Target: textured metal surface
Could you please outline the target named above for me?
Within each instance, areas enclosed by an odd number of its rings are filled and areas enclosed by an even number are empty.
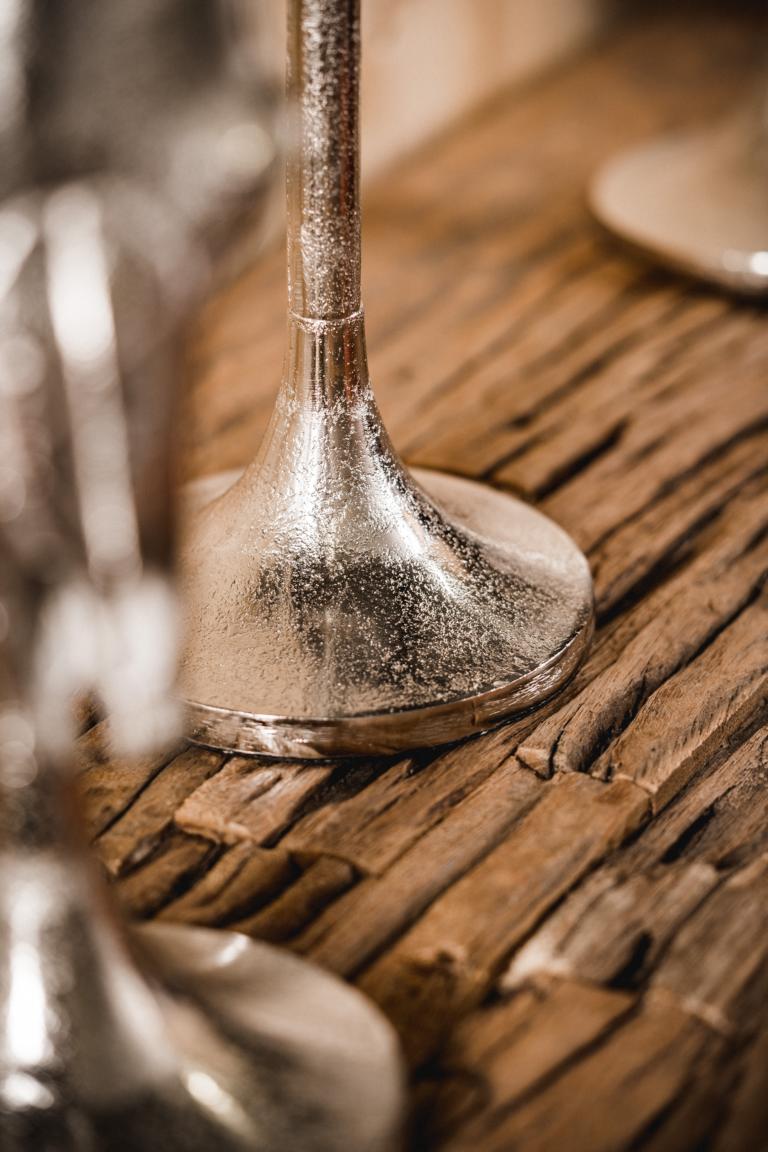
[[[363,315],[359,305],[359,237],[357,110],[359,5],[345,0],[293,0],[289,25],[289,87],[300,150],[288,167],[289,286],[288,348],[282,385],[261,453],[235,486],[191,521],[182,558],[187,630],[182,682],[193,739],[219,747],[297,757],[390,752],[405,747],[443,743],[480,730],[551,695],[574,670],[592,631],[592,592],[587,563],[572,541],[546,518],[509,497],[468,482],[435,474],[411,477],[396,456],[381,423],[367,372]]]
[[[307,1152],[386,1152],[394,1147],[401,1108],[402,1078],[394,1032],[359,992],[307,963],[234,933],[160,925],[133,930],[127,937],[105,910],[105,895],[76,834],[68,773],[37,759],[35,775],[22,776],[7,755],[8,716],[4,717],[0,776],[0,1145],[5,1151],[110,1152],[164,1149],[174,1152],[283,1152],[290,1147]]]
[[[350,316],[360,309],[359,128],[359,0],[289,0],[288,11],[287,95],[293,128],[286,172],[288,228],[288,309],[300,316],[316,319],[335,319]]]
[[[545,517],[515,499],[475,483],[437,473],[417,472],[411,478],[388,453],[376,471],[352,470],[357,481],[340,486],[335,519],[325,519],[319,531],[300,517],[306,509],[305,471],[294,472],[294,485],[279,484],[286,498],[274,520],[263,515],[253,524],[251,509],[275,507],[274,488],[265,487],[265,469],[259,462],[222,498],[213,503],[195,529],[195,554],[187,554],[188,603],[200,612],[186,621],[190,644],[183,674],[192,735],[199,742],[243,751],[302,757],[391,752],[409,747],[444,743],[484,729],[547,698],[569,678],[583,655],[591,633],[591,586],[586,562],[570,538]],[[296,457],[279,454],[287,469]]]
[[[661,137],[619,154],[596,173],[590,192],[590,205],[598,221],[619,237],[652,258],[672,268],[746,296],[768,295],[768,131],[764,120],[745,115],[706,131]]]

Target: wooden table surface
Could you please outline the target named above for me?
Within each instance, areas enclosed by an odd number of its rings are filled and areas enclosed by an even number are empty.
[[[599,627],[588,662],[562,696],[534,715],[453,748],[387,761],[310,765],[226,756],[190,747],[140,764],[114,761],[100,725],[81,738],[88,816],[97,851],[126,906],[138,916],[230,927],[285,945],[355,982],[383,1008],[399,1030],[413,1074],[412,1148],[474,1152],[757,1151],[768,1148],[768,742],[766,730],[766,634],[768,338],[764,312],[646,266],[597,234],[584,208],[585,183],[598,162],[622,145],[666,127],[707,121],[748,94],[763,45],[752,21],[724,3],[685,34],[675,20],[616,31],[580,57],[523,89],[511,91],[391,172],[370,191],[364,210],[364,260],[371,363],[385,420],[406,460],[481,478],[521,494],[561,522],[588,553],[595,579]],[[283,342],[284,272],[279,251],[219,293],[205,310],[191,337],[193,433],[185,459],[191,475],[244,463],[255,448],[277,387]]]

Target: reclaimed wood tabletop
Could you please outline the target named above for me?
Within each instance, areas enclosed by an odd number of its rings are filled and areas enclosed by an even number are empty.
[[[96,850],[124,905],[138,917],[236,928],[300,953],[354,982],[380,1005],[399,1031],[412,1074],[411,1146],[421,1152],[635,1152],[768,1150],[768,767],[765,573],[768,566],[768,334],[764,310],[656,269],[599,235],[585,208],[585,187],[597,164],[621,146],[669,127],[708,123],[750,95],[762,46],[755,21],[732,5],[717,10],[672,14],[614,28],[577,58],[495,100],[380,178],[364,202],[364,280],[373,375],[385,421],[407,461],[476,477],[520,494],[558,520],[586,551],[594,574],[599,627],[589,658],[565,692],[537,712],[457,746],[384,761],[301,764],[225,755],[189,746],[139,764],[113,759],[100,723],[79,739],[87,814]],[[284,332],[284,258],[276,251],[218,292],[203,311],[189,338],[191,430],[184,460],[188,476],[245,464],[263,431],[279,378]]]

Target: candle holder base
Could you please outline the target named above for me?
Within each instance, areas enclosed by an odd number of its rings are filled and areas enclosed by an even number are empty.
[[[75,901],[53,911],[44,940],[51,951],[40,953],[35,991],[48,989],[56,1009],[47,1049],[32,1050],[25,1038],[37,1032],[8,1031],[16,1062],[6,1063],[0,1076],[0,1145],[11,1152],[42,1148],[73,1152],[156,1152],[284,1152],[288,1149],[316,1152],[389,1152],[396,1146],[402,1118],[404,1076],[395,1033],[378,1010],[355,989],[298,957],[232,932],[169,924],[133,925],[121,941],[102,923],[92,928]],[[25,960],[24,944],[17,940],[11,954]]]
[[[403,1073],[395,1033],[378,1010],[355,989],[300,958],[237,933],[168,924],[146,924],[130,929],[140,959],[157,983],[159,1002],[172,1040],[181,1057],[181,1083],[199,1109],[219,1127],[220,1148],[231,1148],[264,1152],[281,1152],[292,1147],[307,1152],[389,1152],[397,1143],[403,1104]],[[193,1140],[189,1148],[211,1148],[210,1144]],[[219,1059],[219,1040],[223,1037],[225,1059]]]
[[[614,156],[597,172],[590,190],[590,208],[599,223],[631,247],[673,269],[747,297],[768,295],[768,166],[765,131],[760,136],[750,118],[744,116],[699,133],[681,133],[652,140]]]
[[[295,471],[293,515],[269,506],[286,498],[281,487],[265,486],[265,470],[256,463],[238,479],[238,472],[209,477],[189,487],[187,508],[192,517],[183,562],[188,618],[182,689],[188,708],[190,738],[196,743],[242,753],[302,759],[391,754],[412,748],[445,744],[492,727],[545,701],[571,677],[587,648],[593,625],[592,588],[587,562],[571,538],[548,518],[517,499],[476,482],[438,472],[404,469],[385,443],[367,477],[347,482],[346,498],[311,509],[303,522],[295,511],[312,502]],[[291,530],[276,533],[275,522]]]

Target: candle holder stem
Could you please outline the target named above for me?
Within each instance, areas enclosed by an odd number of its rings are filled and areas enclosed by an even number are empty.
[[[187,645],[182,682],[194,741],[241,752],[306,758],[390,753],[410,747],[442,744],[481,730],[546,699],[570,677],[584,652],[592,629],[592,590],[586,561],[568,536],[545,517],[511,497],[454,476],[405,469],[392,447],[375,404],[368,373],[360,292],[360,226],[358,157],[359,7],[357,0],[290,0],[288,32],[288,92],[296,150],[288,163],[288,344],[283,381],[261,451],[243,476],[210,478],[196,490],[197,507],[183,559],[187,609]]]

